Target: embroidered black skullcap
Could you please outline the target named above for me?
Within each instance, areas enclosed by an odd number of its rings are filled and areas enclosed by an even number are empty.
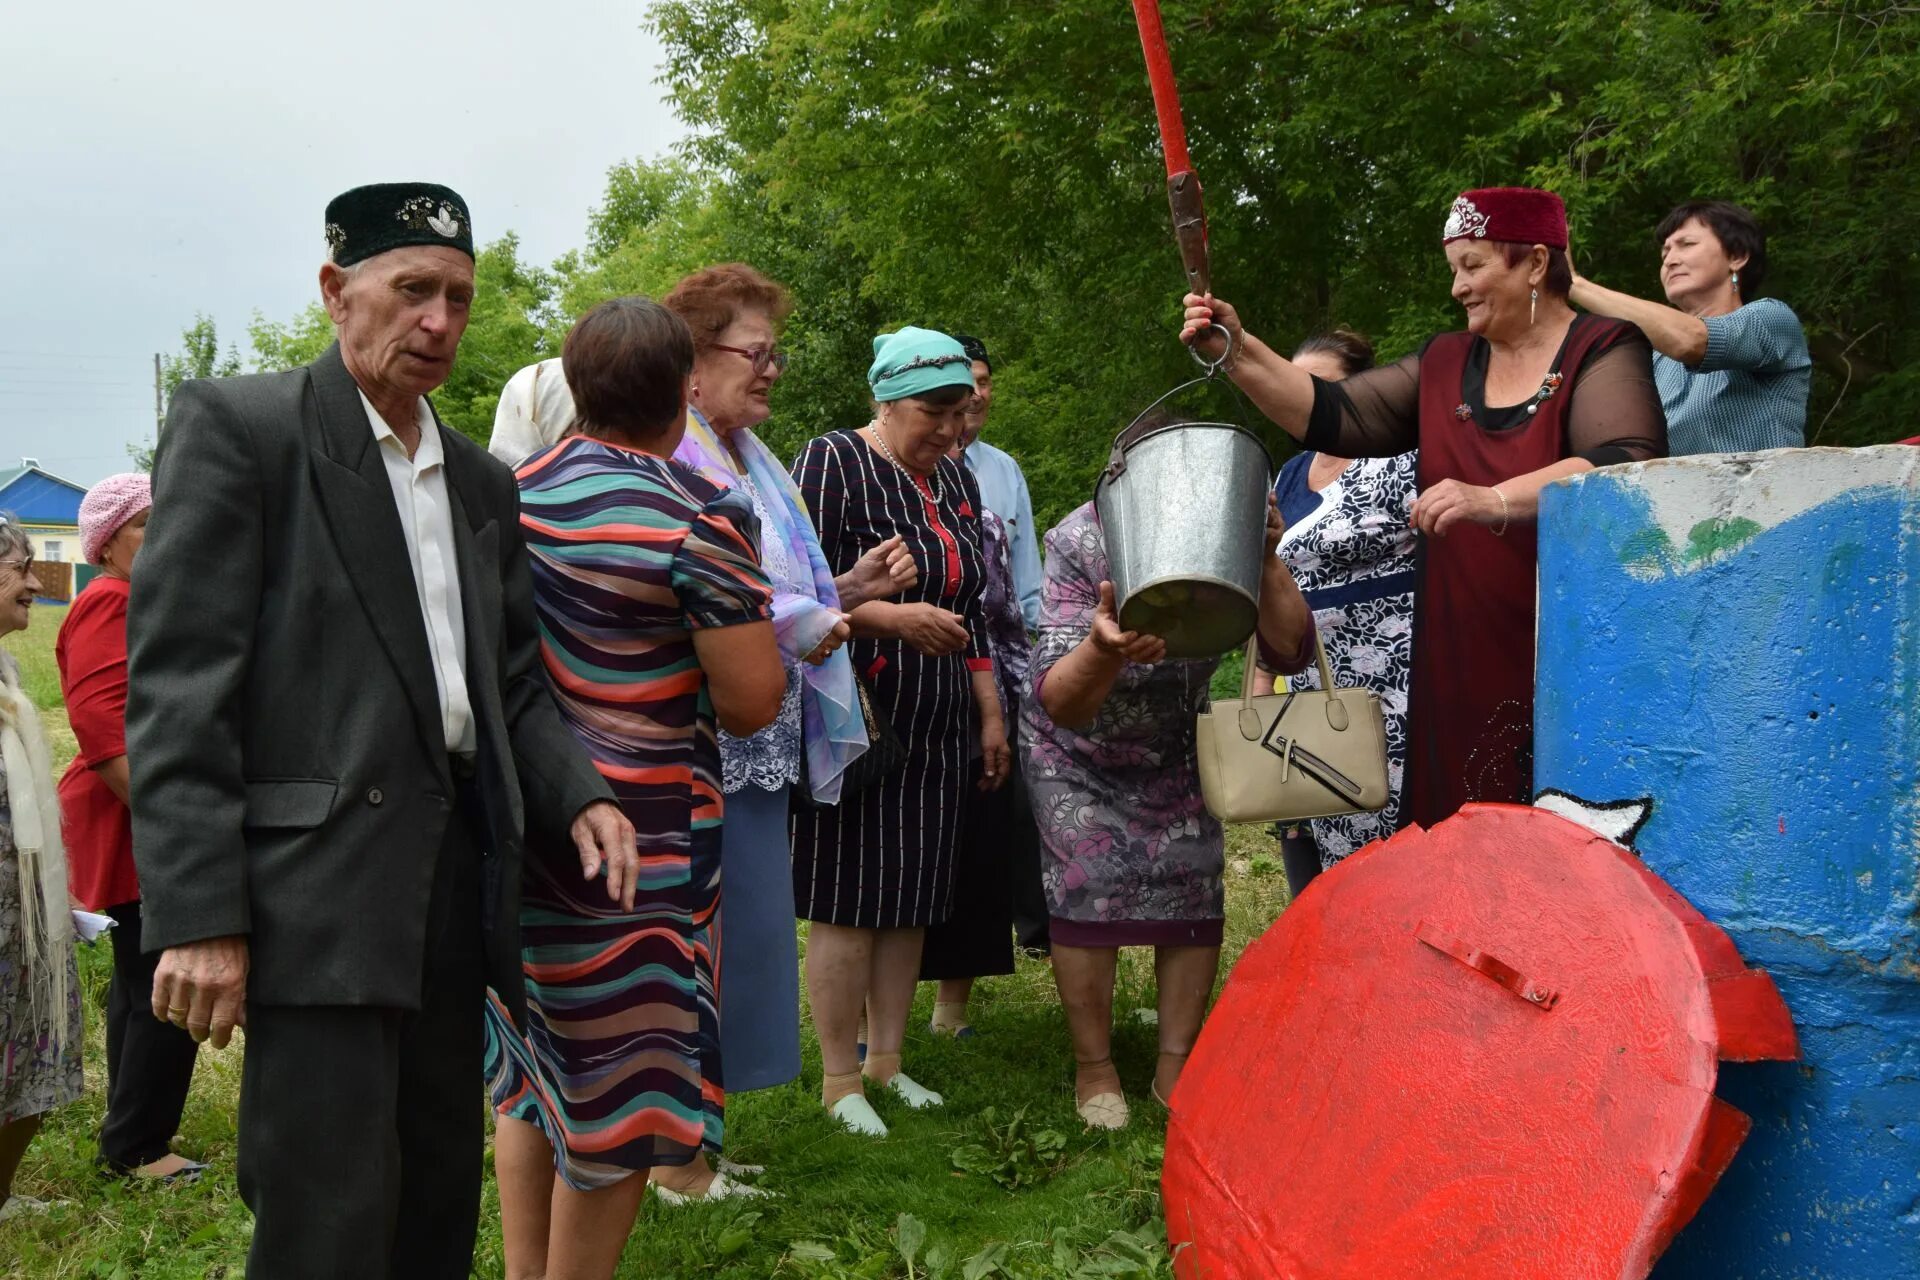
[[[969,361],[986,364],[991,373],[992,362],[984,342],[977,337],[965,334],[955,333],[953,337],[961,346]]]
[[[454,248],[473,258],[474,250],[470,218],[465,200],[450,188],[432,183],[391,183],[360,186],[335,197],[325,209],[325,236],[333,263],[345,267],[391,250],[412,245],[438,245]]]

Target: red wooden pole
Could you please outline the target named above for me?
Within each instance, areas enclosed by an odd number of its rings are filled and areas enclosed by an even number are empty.
[[[1184,123],[1157,0],[1132,0],[1144,52],[1167,167],[1169,204],[1176,238],[1191,291],[1204,294],[1210,291],[1210,266],[1202,189],[1189,155]]]
[[[1168,177],[1192,170],[1180,104],[1157,0],[1132,0],[1140,35],[1165,155]]]

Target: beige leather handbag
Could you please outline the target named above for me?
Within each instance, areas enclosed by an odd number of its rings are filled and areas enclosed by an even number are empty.
[[[1203,797],[1208,811],[1222,822],[1294,821],[1383,809],[1389,800],[1386,741],[1379,698],[1364,688],[1335,688],[1324,647],[1316,631],[1315,644],[1321,688],[1251,696],[1257,637],[1249,642],[1240,699],[1215,701],[1197,717],[1198,766]]]

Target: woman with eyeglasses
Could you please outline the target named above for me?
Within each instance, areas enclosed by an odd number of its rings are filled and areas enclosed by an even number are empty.
[[[753,430],[770,416],[770,389],[787,365],[776,339],[792,304],[784,288],[746,264],[705,267],[680,280],[662,300],[692,331],[695,352],[686,431],[674,460],[748,498],[758,519],[760,561],[774,588],[773,620],[788,683],[775,722],[746,738],[719,733],[726,809],[722,833],[720,1012],[722,1080],[729,1095],[781,1085],[800,1075],[798,964],[789,844],[789,795],[798,786],[816,803],[836,803],[847,766],[866,749],[867,740],[844,642],[850,633],[845,611],[912,586],[918,571],[899,537],[884,541],[837,579],[823,552],[805,503],[789,472]],[[740,1166],[725,1163],[703,1199],[738,1193]],[[659,1192],[670,1204],[685,1198],[662,1184]]]
[[[943,1099],[901,1071],[902,1048],[927,926],[945,922],[952,912],[963,787],[971,784],[977,713],[981,787],[994,790],[1008,781],[1009,749],[982,610],[986,571],[979,528],[980,497],[973,477],[949,452],[961,434],[974,393],[970,360],[956,340],[943,333],[910,327],[876,337],[869,375],[876,418],[858,431],[836,431],[809,441],[793,468],[829,563],[838,570],[890,540],[904,539],[918,567],[918,582],[897,598],[870,600],[851,611],[853,667],[870,685],[873,710],[895,733],[905,758],[833,807],[795,812],[792,873],[799,914],[810,922],[806,962],[809,1003],[821,1046],[824,1105],[842,1125],[861,1135],[884,1136],[887,1127],[865,1095],[863,1076],[910,1109],[938,1106]],[[857,1026],[864,1005],[871,1021],[864,1072],[857,1052]]]
[[[81,1005],[60,810],[38,711],[20,683],[18,664],[11,653],[0,653],[0,1224],[15,1216],[47,1212],[48,1203],[12,1192],[14,1178],[26,1150],[48,1111],[78,1099],[83,1091]],[[26,630],[40,585],[34,571],[33,545],[20,523],[0,513],[0,636]]]

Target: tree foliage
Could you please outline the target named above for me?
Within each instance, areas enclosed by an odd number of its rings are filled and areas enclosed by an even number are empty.
[[[216,322],[208,315],[196,313],[194,321],[182,330],[180,351],[160,356],[160,380],[163,406],[170,406],[173,395],[182,383],[191,379],[234,376],[242,371],[242,360],[237,347],[230,343],[223,354],[220,345]],[[127,444],[127,452],[137,471],[150,472],[153,464],[154,444],[151,440]]]
[[[1467,186],[1534,182],[1567,197],[1581,269],[1603,283],[1658,298],[1654,226],[1673,203],[1704,195],[1751,206],[1771,229],[1769,293],[1787,299],[1806,321],[1819,365],[1808,433],[1829,444],[1897,438],[1920,429],[1920,335],[1916,323],[1920,23],[1901,6],[1833,0],[1455,0],[1410,4],[1355,0],[1164,0],[1195,160],[1208,189],[1216,287],[1280,346],[1334,322],[1364,329],[1392,356],[1457,323],[1436,234],[1452,195]],[[615,292],[661,293],[684,271],[711,261],[746,259],[790,286],[799,304],[786,337],[796,359],[777,391],[769,436],[787,451],[813,433],[866,420],[864,374],[873,333],[908,321],[981,334],[997,358],[993,437],[1024,460],[1042,521],[1084,500],[1114,431],[1193,368],[1172,340],[1182,279],[1168,231],[1157,137],[1130,5],[1112,0],[655,0],[649,21],[667,49],[666,86],[694,136],[671,161],[616,165],[584,246],[544,270],[521,263],[511,237],[481,255],[482,298],[441,409],[464,430],[485,438],[497,389],[520,363],[554,352],[570,317]],[[1190,408],[1254,424],[1253,410],[1210,388]],[[306,347],[270,324],[277,359]]]

